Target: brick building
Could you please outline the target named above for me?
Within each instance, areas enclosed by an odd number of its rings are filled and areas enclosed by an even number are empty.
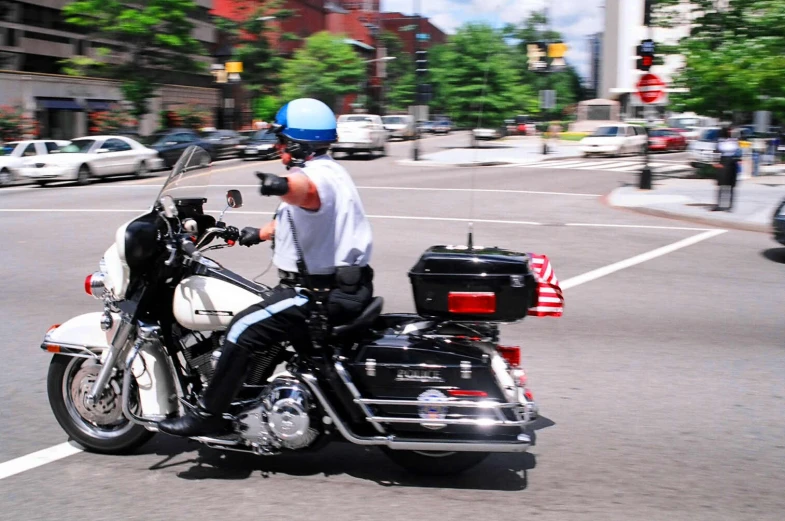
[[[381,13],[379,0],[286,0],[281,8],[295,11],[295,16],[279,21],[268,21],[278,30],[271,33],[271,43],[285,55],[290,55],[301,46],[304,39],[317,32],[324,31],[345,35],[346,39],[365,60],[373,60],[383,56],[384,50],[379,49],[378,37],[382,30],[394,31],[402,38],[406,52],[414,53],[416,33],[421,32],[427,35],[423,48],[446,41],[446,35],[426,19],[422,19],[422,31],[410,29],[412,25],[418,24],[420,18],[399,13]],[[248,19],[258,4],[252,0],[214,0],[212,14],[238,22]],[[370,62],[368,66],[368,81],[365,86],[366,105],[369,110],[379,111],[382,94],[380,77],[383,67],[377,62]],[[339,112],[350,111],[353,104],[357,101],[356,96],[347,96]],[[280,41],[280,35],[285,33],[297,35],[300,39],[296,41]],[[238,103],[248,113],[247,101],[238,99]],[[235,95],[242,99],[243,94],[235,90]]]

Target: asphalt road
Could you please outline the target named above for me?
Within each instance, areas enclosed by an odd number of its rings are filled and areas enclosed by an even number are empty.
[[[377,293],[385,297],[386,311],[413,311],[407,272],[428,245],[464,243],[469,220],[475,222],[475,243],[547,254],[567,291],[564,318],[531,318],[504,329],[504,340],[522,345],[533,392],[551,426],[538,431],[537,443],[527,455],[495,456],[459,478],[424,479],[405,474],[376,450],[335,443],[320,453],[264,458],[226,454],[160,435],[133,456],[111,457],[80,453],[0,480],[0,520],[195,519],[424,519],[780,520],[785,509],[785,337],[782,311],[785,307],[785,251],[764,234],[735,231],[724,232],[608,208],[600,197],[634,176],[631,172],[522,168],[463,168],[400,166],[395,161],[410,157],[411,143],[395,143],[388,158],[342,160],[354,177],[373,225]],[[84,295],[82,284],[111,242],[116,227],[151,205],[163,180],[158,178],[101,182],[85,187],[17,187],[0,190],[0,265],[2,269],[0,340],[0,470],[32,453],[67,441],[49,409],[44,385],[49,357],[38,348],[46,328],[80,313],[99,310],[98,302]],[[275,202],[258,196],[253,170],[284,172],[279,163],[226,162],[214,167],[208,207],[219,211],[225,189],[236,187],[245,193],[245,208],[227,214],[227,222],[239,227],[268,221]],[[269,265],[269,251],[264,246],[220,251],[215,258],[248,276],[256,276]],[[424,147],[454,146],[467,136],[428,138]],[[270,271],[260,280],[273,281]]]

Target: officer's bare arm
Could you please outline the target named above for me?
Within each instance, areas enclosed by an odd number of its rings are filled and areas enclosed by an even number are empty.
[[[288,176],[289,191],[285,195],[281,196],[282,200],[289,204],[301,207],[305,209],[315,211],[320,209],[321,203],[316,185],[313,182],[309,177],[301,173],[293,173]]]
[[[275,221],[270,221],[262,227],[259,231],[259,235],[260,239],[264,241],[268,241],[272,239],[274,235],[275,231]]]

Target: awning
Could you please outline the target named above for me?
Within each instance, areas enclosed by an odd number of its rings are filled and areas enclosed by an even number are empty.
[[[349,44],[352,45],[360,47],[367,50],[374,50],[374,47],[354,39],[345,39],[344,42]]]
[[[110,110],[112,105],[117,103],[117,101],[109,100],[86,100],[87,109],[91,111],[106,111]]]
[[[83,109],[74,99],[62,98],[36,98],[39,107],[45,109],[68,110],[82,111]]]

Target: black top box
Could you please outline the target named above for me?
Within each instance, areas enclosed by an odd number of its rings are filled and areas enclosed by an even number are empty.
[[[426,250],[409,273],[418,315],[440,318],[454,321],[485,322],[515,322],[523,319],[534,302],[537,283],[527,254],[498,248],[470,248],[466,246],[434,246]]]

